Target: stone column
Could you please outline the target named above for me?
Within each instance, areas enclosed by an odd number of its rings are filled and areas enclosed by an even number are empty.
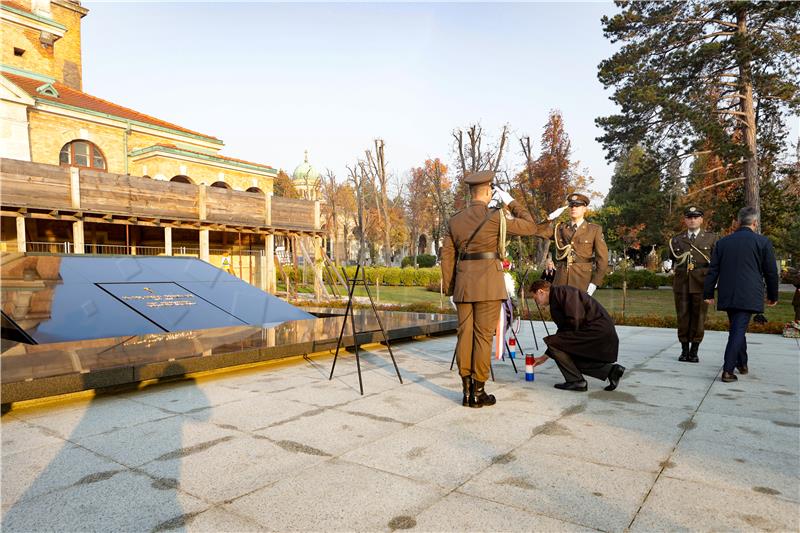
[[[209,229],[199,229],[199,251],[200,259],[210,263],[209,236]]]
[[[25,253],[27,250],[26,236],[25,225],[25,216],[17,216],[16,219],[17,248],[17,252]]]
[[[84,245],[85,241],[84,236],[84,224],[83,220],[77,220],[73,222],[73,253],[78,254],[84,254]]]
[[[172,227],[168,226],[164,226],[164,235],[165,255],[169,256],[173,256],[172,241]]]

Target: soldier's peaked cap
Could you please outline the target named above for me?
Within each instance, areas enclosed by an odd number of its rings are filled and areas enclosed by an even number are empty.
[[[464,179],[464,183],[470,185],[477,185],[491,182],[495,176],[495,172],[490,170],[476,172],[468,175]]]
[[[696,206],[689,206],[685,209],[684,213],[684,217],[695,217],[699,216],[702,217],[703,213],[702,209]]]
[[[589,198],[585,195],[580,193],[573,193],[567,196],[567,202],[571,205],[581,205],[588,206],[590,202]]]

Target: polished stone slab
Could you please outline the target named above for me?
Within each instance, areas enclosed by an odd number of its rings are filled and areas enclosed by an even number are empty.
[[[4,340],[0,357],[3,404],[73,392],[134,384],[142,381],[255,363],[335,349],[344,318],[342,309],[313,309],[326,317],[290,321],[269,327],[236,326],[222,328],[169,332],[136,336],[34,345]],[[380,318],[390,340],[450,332],[458,326],[454,315],[379,311]],[[358,345],[383,341],[378,321],[372,311],[359,310],[354,313]],[[353,346],[354,342],[349,320],[343,340],[343,347]],[[343,367],[350,354],[342,351]],[[387,352],[385,364],[391,365]]]

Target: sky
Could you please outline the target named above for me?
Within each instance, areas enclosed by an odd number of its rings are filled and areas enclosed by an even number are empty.
[[[522,162],[518,138],[529,134],[536,143],[534,157],[539,154],[539,139],[551,109],[560,109],[572,142],[573,158],[595,178],[594,189],[606,194],[613,169],[595,138],[602,132],[593,124],[596,117],[614,112],[610,95],[597,80],[597,64],[612,54],[615,47],[603,37],[600,18],[617,10],[612,3],[524,3],[502,4],[454,3],[441,4],[341,3],[244,3],[82,2],[91,11],[83,20],[83,85],[86,92],[225,141],[221,154],[292,171],[303,159],[305,149],[317,170],[330,169],[343,181],[347,165],[354,163],[377,138],[383,138],[389,170],[400,179],[432,157],[454,164],[452,130],[479,121],[491,141],[495,143],[504,123],[511,128],[510,148],[504,160],[510,170],[519,170]]]

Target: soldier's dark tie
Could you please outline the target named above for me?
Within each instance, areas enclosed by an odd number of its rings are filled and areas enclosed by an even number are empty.
[[[691,233],[690,236],[690,242],[693,243],[695,242],[696,233]]]

